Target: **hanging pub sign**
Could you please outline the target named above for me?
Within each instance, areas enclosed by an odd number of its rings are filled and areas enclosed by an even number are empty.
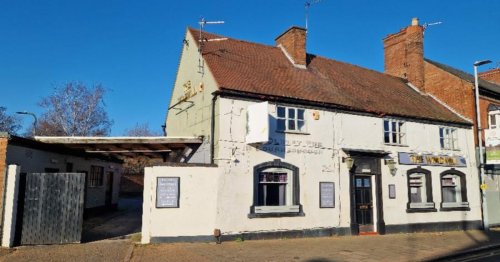
[[[180,177],[157,177],[156,208],[178,208],[179,206]]]
[[[486,129],[484,130],[485,134],[486,158],[486,164],[500,164],[500,129]]]
[[[420,154],[414,153],[398,152],[399,164],[410,165],[416,165],[439,166],[462,167],[466,167],[466,161],[464,157],[458,156],[438,155],[432,154]]]

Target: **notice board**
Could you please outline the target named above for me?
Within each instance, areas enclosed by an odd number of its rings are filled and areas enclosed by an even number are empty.
[[[157,177],[156,204],[156,208],[179,208],[180,183],[180,177]]]
[[[335,207],[335,203],[334,184],[333,182],[320,182],[320,208],[333,208]]]

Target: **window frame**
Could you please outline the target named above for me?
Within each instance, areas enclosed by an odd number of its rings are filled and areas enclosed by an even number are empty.
[[[254,166],[253,184],[253,202],[250,208],[249,218],[280,217],[303,216],[305,215],[302,210],[302,206],[300,202],[299,169],[295,166],[285,162],[283,162],[279,159],[275,159],[274,161],[265,162],[258,165]],[[289,182],[287,187],[290,191],[285,194],[290,198],[286,201],[286,205],[271,206],[261,205],[259,203],[260,174],[264,172],[274,172],[281,173],[286,172],[288,177],[287,180]]]
[[[407,213],[426,212],[436,212],[435,204],[433,200],[432,187],[432,180],[431,171],[424,169],[419,166],[419,167],[411,169],[407,171],[407,188],[408,192]],[[416,202],[412,202],[411,193],[411,182],[410,176],[414,174],[422,174],[422,176],[425,180],[424,182],[425,192],[426,201],[418,203]]]
[[[468,201],[467,192],[466,175],[459,171],[452,168],[441,173],[439,177],[440,179],[441,204],[440,211],[470,211],[469,203]],[[460,181],[459,190],[461,201],[459,202],[444,202],[443,187],[447,187],[443,185],[443,178],[450,175],[459,177]]]
[[[307,134],[306,109],[302,108],[288,106],[276,105],[276,131],[281,132],[302,133]],[[289,126],[290,121],[294,121],[293,122],[295,126],[295,129],[291,129]],[[285,112],[285,116],[280,116],[280,108],[283,108]],[[280,121],[284,121],[284,129],[280,127]],[[290,110],[293,110],[294,117],[290,117]],[[299,129],[299,122],[302,122],[303,124],[301,129]],[[299,119],[299,112],[302,112],[302,119]]]
[[[488,125],[489,129],[495,129],[500,128],[500,110],[490,110],[492,111],[488,111]],[[492,116],[495,120],[495,125],[492,125]]]
[[[406,121],[398,119],[390,118],[387,118],[383,119],[383,138],[384,144],[389,145],[402,146],[406,146],[407,142],[406,139],[407,135],[406,128]],[[386,133],[390,134],[388,135],[389,141],[386,141]],[[393,130],[393,123],[395,123],[396,130]],[[388,128],[386,131],[386,121],[388,124]],[[396,135],[396,141],[394,141],[393,136]]]
[[[88,187],[94,188],[97,187],[102,187],[104,184],[104,167],[102,166],[91,165],[90,167],[90,171],[88,175]]]
[[[456,151],[460,150],[458,143],[458,128],[441,126],[440,128],[439,126],[439,136],[440,148],[444,150],[452,150]]]

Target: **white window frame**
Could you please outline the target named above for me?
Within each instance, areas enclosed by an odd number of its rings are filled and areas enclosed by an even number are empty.
[[[389,119],[389,118],[383,120],[383,127],[384,131],[383,138],[384,143],[390,145],[406,145],[406,122],[402,120],[394,119]],[[390,141],[385,141],[386,134],[388,134],[389,140]],[[386,121],[388,124],[388,129],[386,129]],[[396,137],[396,139],[394,139],[394,134]],[[393,126],[393,123],[395,123],[395,126]]]
[[[306,133],[307,131],[306,110],[302,108],[291,107],[283,106],[276,106],[276,120],[277,118],[276,127],[277,131],[285,132],[289,132]],[[285,111],[285,115],[280,117],[279,111],[282,107]],[[284,120],[285,125],[284,129],[279,127],[279,122]],[[293,122],[294,128],[290,127],[290,121]],[[302,119],[299,119],[299,115],[300,111],[302,115]],[[299,128],[299,123],[302,122],[302,126],[303,127]],[[290,116],[292,111],[294,116]]]
[[[445,127],[439,127],[439,137],[440,145],[441,149],[450,150],[459,150],[458,141],[458,130],[457,128]]]
[[[488,125],[489,129],[495,129],[500,128],[500,110],[495,110],[493,111],[489,111],[488,114]],[[492,118],[496,119],[495,120],[495,124],[492,124]]]

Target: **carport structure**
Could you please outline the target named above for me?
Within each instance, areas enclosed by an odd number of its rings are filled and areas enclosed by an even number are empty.
[[[203,139],[200,137],[56,137],[36,136],[34,139],[40,142],[51,144],[59,144],[72,149],[81,150],[89,154],[103,154],[111,157],[120,159],[127,158],[132,158],[136,156],[143,156],[154,159],[163,159],[164,162],[185,162],[190,158],[201,144]]]

